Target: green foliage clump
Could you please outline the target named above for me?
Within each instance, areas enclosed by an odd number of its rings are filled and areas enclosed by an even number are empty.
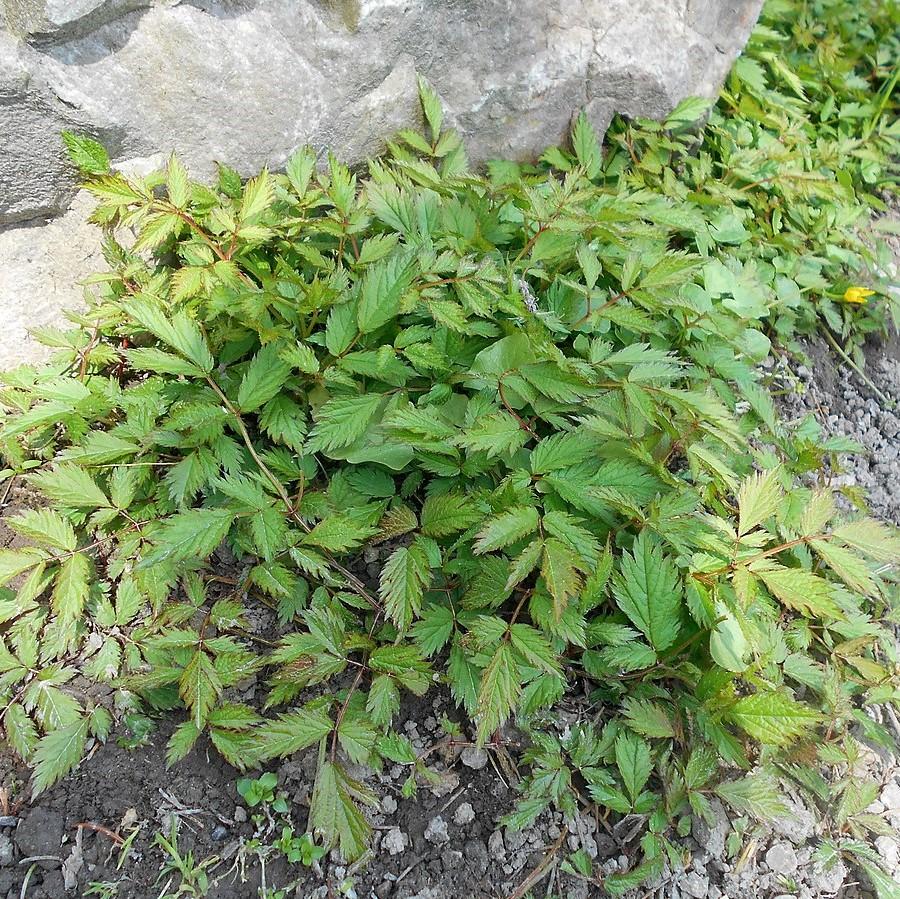
[[[110,271],[92,278],[95,294],[72,331],[41,334],[57,350],[49,366],[5,373],[0,446],[12,472],[23,472],[47,502],[6,519],[22,545],[0,552],[0,663],[7,739],[35,767],[34,792],[43,791],[79,761],[89,738],[106,739],[115,713],[182,708],[188,713],[168,744],[170,764],[188,754],[202,734],[241,771],[313,746],[319,750],[309,829],[352,859],[366,850],[372,794],[346,763],[408,766],[407,796],[430,772],[407,738],[392,729],[404,692],[422,696],[440,680],[472,721],[478,743],[500,748],[510,719],[530,734],[530,772],[509,823],[522,827],[552,805],[571,812],[578,792],[615,813],[645,816],[644,864],[605,886],[622,891],[679,855],[666,831],[692,813],[706,816],[713,791],[739,812],[767,818],[779,810],[773,779],[764,771],[721,782],[720,763],[741,770],[803,744],[795,765],[838,764],[852,752],[851,724],[885,741],[863,707],[899,701],[894,637],[882,622],[891,607],[890,571],[900,548],[895,532],[869,518],[842,519],[820,468],[850,446],[820,439],[811,421],[792,431],[781,424],[756,368],[771,345],[822,319],[842,337],[883,326],[888,296],[861,306],[842,300],[868,253],[854,234],[868,190],[884,185],[898,130],[884,121],[897,40],[859,30],[852,66],[803,39],[821,6],[775,2],[693,151],[705,106],[688,100],[663,123],[617,124],[605,153],[582,115],[575,124],[572,151],[551,150],[536,167],[497,162],[476,177],[427,84],[421,90],[429,134],[405,132],[362,178],[331,158],[323,171],[308,150],[246,182],[224,165],[212,187],[194,182],[174,155],[163,172],[128,179],[111,171],[101,147],[72,135],[66,141],[96,197]],[[577,687],[603,712],[560,734],[546,712]],[[285,635],[264,652],[252,641],[248,613],[259,602],[274,609]],[[237,701],[234,687],[253,674],[269,684],[264,710]],[[383,555],[377,583],[356,562],[363,552]],[[867,40],[889,48],[862,75]],[[82,688],[85,678],[110,686],[111,703]]]

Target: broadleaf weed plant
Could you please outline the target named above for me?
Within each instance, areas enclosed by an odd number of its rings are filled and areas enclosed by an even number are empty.
[[[130,178],[112,171],[102,146],[70,134],[66,145],[99,203],[92,220],[105,229],[108,272],[93,276],[88,310],[71,314],[73,329],[40,331],[53,360],[2,374],[0,446],[10,477],[24,478],[44,501],[5,520],[24,545],[0,551],[3,724],[9,744],[34,766],[33,794],[47,789],[79,762],[89,739],[106,740],[115,718],[183,707],[186,715],[167,746],[171,765],[188,755],[202,735],[241,772],[307,749],[319,753],[308,829],[351,860],[365,853],[371,831],[364,812],[377,798],[348,765],[408,765],[408,795],[429,768],[393,725],[404,693],[422,695],[441,681],[471,721],[476,742],[495,749],[512,721],[527,738],[528,772],[508,824],[524,827],[550,806],[572,813],[580,801],[644,820],[643,861],[603,884],[618,893],[681,858],[674,837],[717,796],[743,817],[769,819],[781,810],[775,772],[849,767],[859,735],[890,740],[865,709],[898,702],[895,569],[900,541],[889,525],[840,511],[822,470],[849,447],[821,439],[813,423],[782,424],[757,366],[773,349],[823,329],[856,366],[862,339],[896,321],[897,305],[881,278],[885,249],[860,239],[860,228],[895,187],[897,3],[772,0],[715,106],[686,100],[663,123],[616,121],[603,148],[583,116],[575,121],[571,149],[550,149],[535,166],[498,161],[474,175],[432,89],[421,83],[426,133],[404,132],[361,173],[301,149],[279,175],[265,171],[247,181],[223,164],[213,185],[194,182],[174,155],[162,172]],[[587,685],[592,709],[562,733],[547,712],[576,685]],[[248,606],[261,602],[274,610],[284,634],[269,648],[249,639]],[[868,828],[861,808],[846,813],[834,851],[851,853]],[[253,674],[268,684],[263,708],[236,700],[234,687]],[[246,794],[267,802],[272,778],[242,781]],[[374,548],[384,560],[375,580],[355,560]],[[84,680],[109,685],[110,702],[92,701]]]

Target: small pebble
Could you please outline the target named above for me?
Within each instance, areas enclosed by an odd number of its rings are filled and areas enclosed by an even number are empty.
[[[789,875],[794,873],[798,867],[798,862],[796,852],[791,844],[786,842],[780,842],[774,844],[767,852],[765,858],[767,865],[773,873],[784,875]]]
[[[454,814],[453,821],[458,826],[464,826],[472,822],[475,818],[475,813],[473,807],[470,803],[464,802],[458,806]]]
[[[219,842],[225,839],[229,833],[228,828],[221,824],[219,824],[211,831],[211,840],[215,842]]]
[[[430,821],[428,826],[425,831],[424,836],[427,841],[435,845],[441,845],[449,842],[450,838],[446,821],[439,815]]]
[[[488,764],[488,757],[487,753],[484,749],[470,746],[463,749],[460,758],[462,764],[471,769],[476,770],[481,770]]]
[[[382,848],[386,849],[389,854],[393,856],[403,853],[407,848],[409,841],[408,835],[404,833],[398,828],[394,827],[383,838],[381,844]]]
[[[900,810],[900,786],[897,782],[892,780],[886,785],[882,791],[880,799],[885,808],[891,810]]]

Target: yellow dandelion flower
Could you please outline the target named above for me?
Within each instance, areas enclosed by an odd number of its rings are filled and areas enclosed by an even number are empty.
[[[875,291],[859,286],[850,286],[845,292],[843,298],[845,302],[856,304],[865,304],[868,297],[874,295]]]

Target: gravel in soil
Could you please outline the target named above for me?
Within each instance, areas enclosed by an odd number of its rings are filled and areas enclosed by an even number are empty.
[[[769,361],[783,393],[776,402],[784,420],[794,422],[812,414],[827,437],[837,436],[850,438],[863,448],[862,452],[842,457],[842,471],[834,474],[830,481],[835,487],[861,488],[873,515],[887,521],[900,524],[900,337],[886,342],[872,342],[866,348],[866,374],[884,396],[888,397],[892,405],[886,404],[821,340],[809,341],[803,345],[809,364],[797,364],[786,357]]]

